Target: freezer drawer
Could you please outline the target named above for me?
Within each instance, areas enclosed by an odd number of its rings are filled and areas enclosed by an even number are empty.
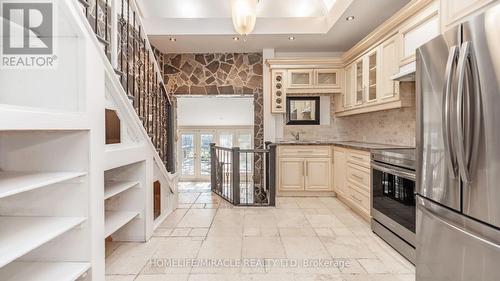
[[[472,280],[479,281],[496,281],[500,275],[500,267],[498,261],[500,261],[500,231],[466,217],[419,196],[417,200],[417,248],[416,273],[418,281],[468,281]]]

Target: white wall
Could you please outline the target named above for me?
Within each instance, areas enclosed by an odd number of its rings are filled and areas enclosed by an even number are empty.
[[[179,127],[188,126],[229,126],[252,125],[254,124],[254,112],[253,97],[224,97],[218,96],[214,97],[205,96],[201,97],[177,97],[177,109],[178,125]]]

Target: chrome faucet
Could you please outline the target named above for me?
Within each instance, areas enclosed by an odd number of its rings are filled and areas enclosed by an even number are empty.
[[[294,140],[299,141],[300,137],[300,132],[295,132],[297,133],[291,132],[291,135],[296,139]]]

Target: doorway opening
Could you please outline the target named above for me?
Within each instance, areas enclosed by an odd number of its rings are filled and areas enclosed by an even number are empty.
[[[177,97],[178,129],[178,139],[177,143],[178,147],[178,169],[181,181],[205,182],[209,182],[211,173],[210,168],[211,163],[210,152],[210,144],[213,143],[223,147],[239,147],[242,149],[250,149],[254,147],[254,113],[253,96],[189,96],[189,97]]]

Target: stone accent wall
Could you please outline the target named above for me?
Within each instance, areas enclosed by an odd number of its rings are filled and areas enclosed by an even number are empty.
[[[263,148],[263,78],[262,74],[263,68],[263,63],[262,54],[258,53],[209,53],[205,54],[163,54],[160,59],[163,63],[164,80],[168,92],[178,95],[252,95],[254,99],[254,143],[256,148]]]
[[[260,149],[264,147],[263,132],[263,59],[261,53],[215,53],[193,54],[159,54],[155,52],[158,59],[163,66],[163,73],[167,91],[175,96],[180,95],[250,95],[254,97],[254,147]],[[259,173],[263,173],[262,157],[256,156],[254,166],[255,201],[257,202],[264,197],[263,192],[258,186],[262,186],[258,179],[262,178]]]

